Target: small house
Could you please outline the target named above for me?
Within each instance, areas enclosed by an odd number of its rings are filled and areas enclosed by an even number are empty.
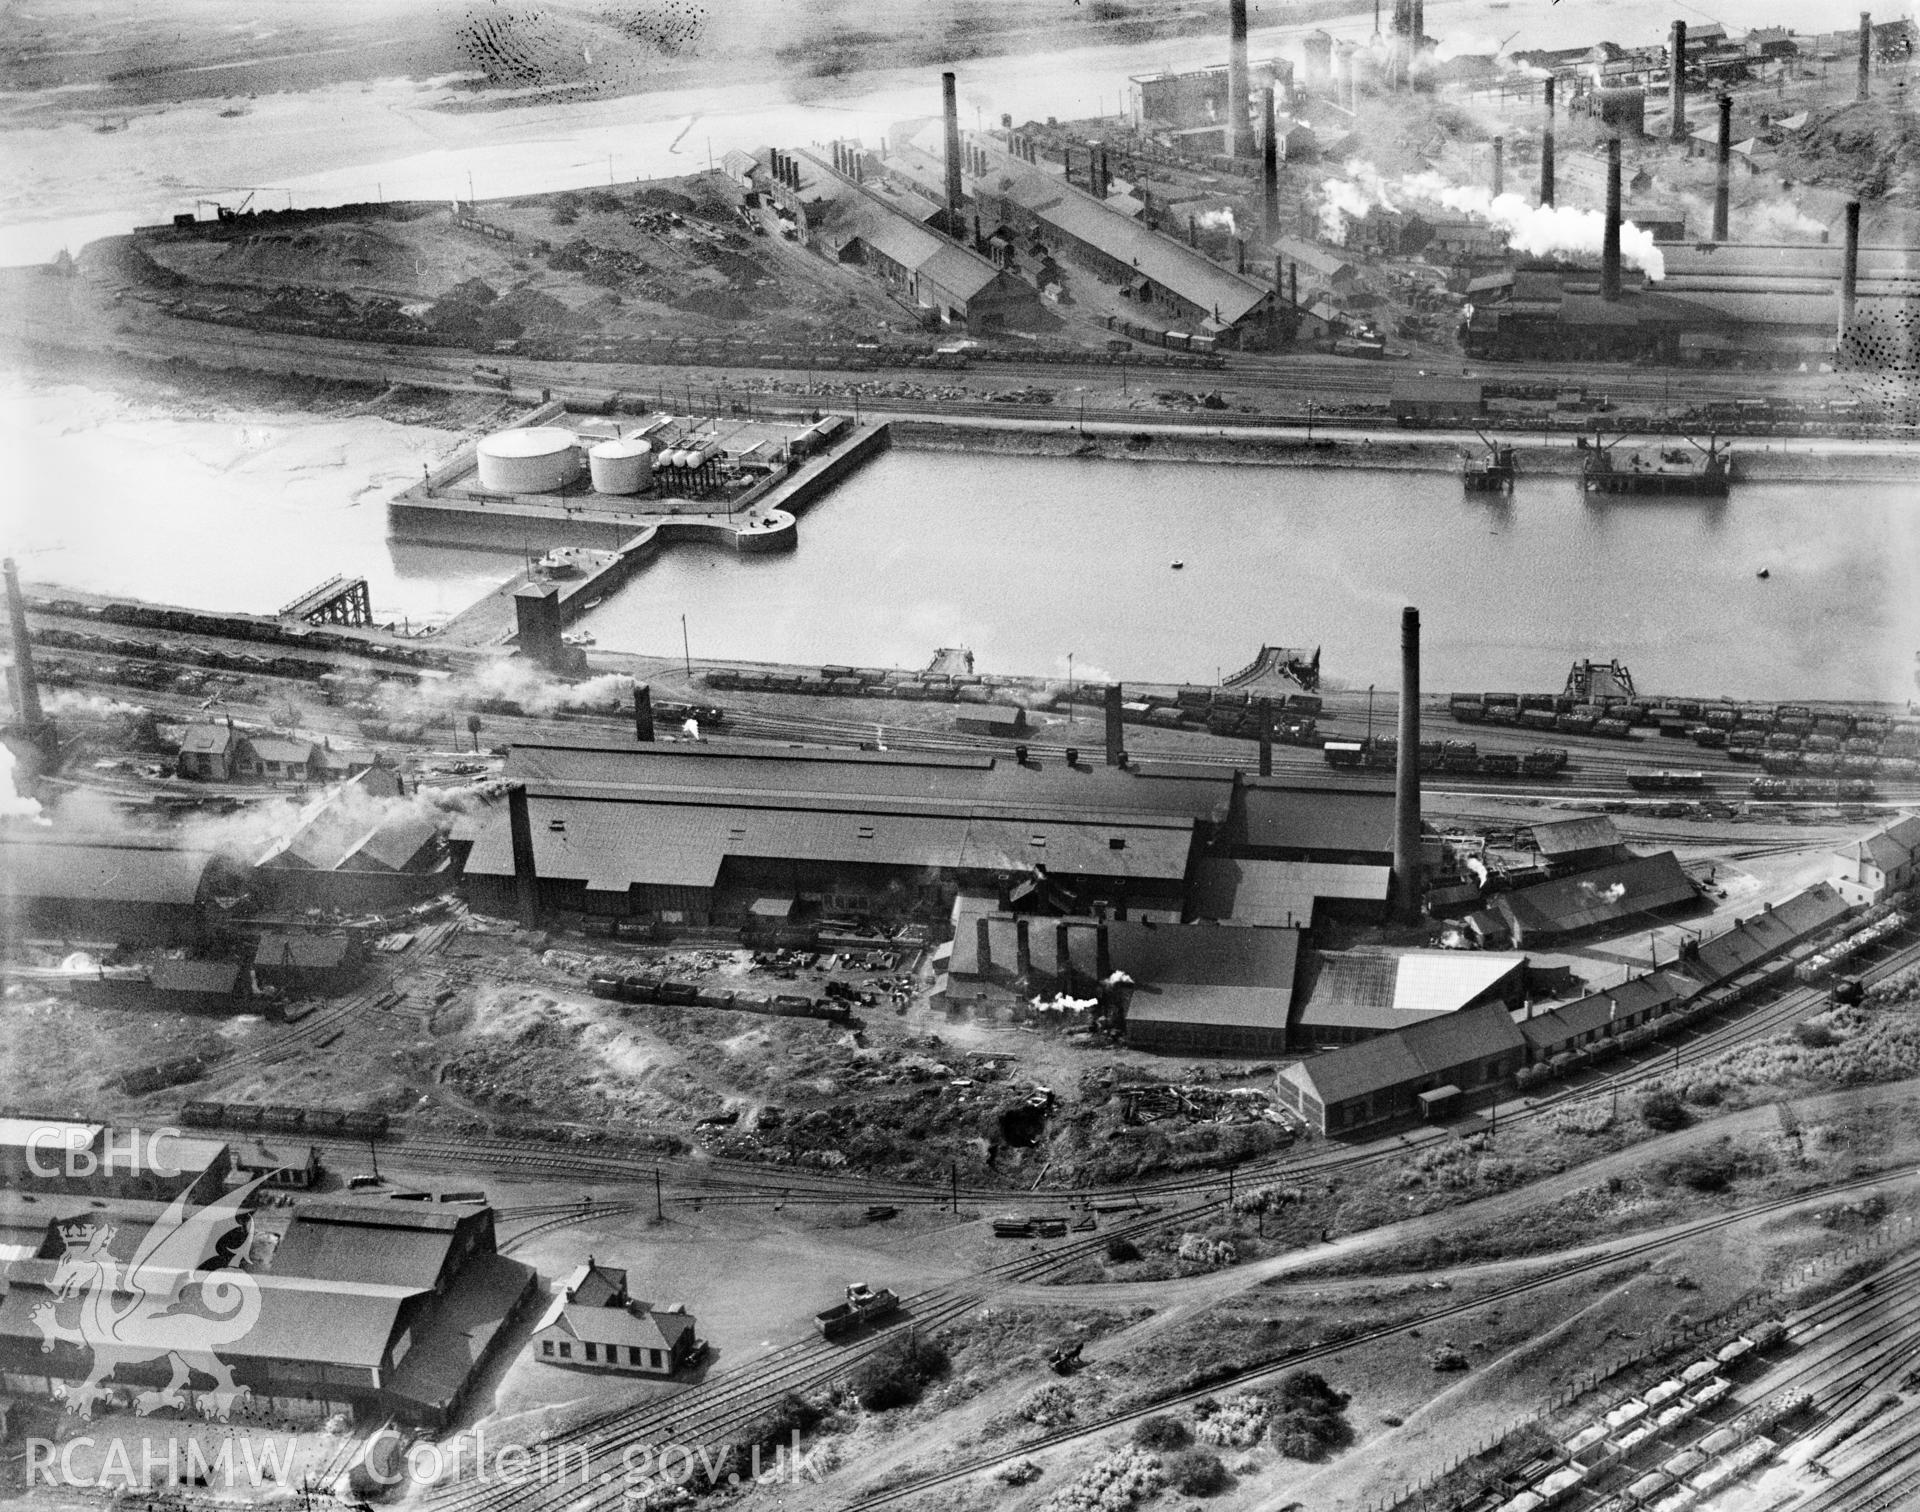
[[[317,1145],[271,1145],[258,1141],[237,1147],[233,1155],[234,1170],[246,1181],[264,1177],[264,1186],[287,1190],[311,1190],[322,1172]]]
[[[591,1257],[564,1281],[533,1332],[530,1348],[541,1362],[604,1371],[667,1377],[696,1360],[702,1351],[693,1316],[678,1306],[655,1308],[630,1298],[625,1269],[599,1266]]]
[[[182,737],[178,757],[177,772],[181,778],[224,782],[233,779],[243,739],[230,723],[190,725]]]
[[[956,729],[963,733],[1015,739],[1027,732],[1025,711],[1015,706],[980,705],[962,708],[956,719]]]
[[[242,777],[273,782],[286,781],[308,782],[322,780],[326,770],[317,746],[310,742],[277,737],[257,736],[243,740],[237,764],[238,774]]]

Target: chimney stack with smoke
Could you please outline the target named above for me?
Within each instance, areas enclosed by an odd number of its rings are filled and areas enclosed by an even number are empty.
[[[1871,13],[1862,11],[1860,15],[1859,30],[1857,99],[1863,103],[1869,98],[1872,39]]]
[[[656,739],[654,716],[650,685],[645,683],[636,683],[633,688],[633,701],[636,741],[642,743],[652,743]]]
[[[1621,231],[1622,209],[1621,182],[1621,146],[1619,137],[1612,137],[1607,142],[1607,173],[1605,218],[1603,232],[1600,293],[1604,300],[1617,300],[1621,293]]]
[[[1395,822],[1394,859],[1399,915],[1404,922],[1417,923],[1421,916],[1420,864],[1421,850],[1421,801],[1418,769],[1420,674],[1420,625],[1418,608],[1406,607],[1402,617],[1402,667],[1395,776]]]
[[[1229,49],[1226,150],[1229,156],[1239,157],[1249,155],[1247,138],[1250,112],[1246,0],[1229,0]]]
[[[1496,198],[1504,192],[1504,137],[1495,136],[1492,143],[1492,179],[1491,192]]]
[[[34,737],[43,723],[32,649],[16,563],[8,557],[3,564],[5,590],[7,595],[13,658],[12,687],[15,710],[19,723]]]
[[[1730,95],[1723,93],[1718,97],[1718,134],[1716,184],[1713,211],[1712,241],[1725,243],[1729,236],[1730,161],[1732,129],[1732,100]]]
[[[1122,707],[1123,693],[1121,684],[1107,684],[1104,693],[1105,739],[1105,758],[1107,766],[1123,768],[1126,764]]]
[[[1857,292],[1861,205],[1857,200],[1846,204],[1843,259],[1839,289],[1838,335],[1843,341],[1853,322]]]
[[[942,72],[943,113],[945,132],[945,174],[946,222],[949,235],[958,235],[962,197],[961,148],[957,103],[957,84],[954,72]]]
[[[1677,19],[1672,22],[1669,91],[1670,139],[1674,144],[1684,144],[1687,139],[1684,103],[1685,59],[1687,28],[1685,21]]]
[[[1539,200],[1540,204],[1550,206],[1555,203],[1554,155],[1555,79],[1550,75],[1543,83],[1543,118]]]
[[[514,783],[507,791],[511,851],[514,871],[516,902],[521,924],[531,929],[538,921],[538,878],[527,793],[524,784]]]
[[[1269,244],[1280,234],[1276,102],[1273,86],[1262,88],[1260,99],[1262,148],[1263,236]]]

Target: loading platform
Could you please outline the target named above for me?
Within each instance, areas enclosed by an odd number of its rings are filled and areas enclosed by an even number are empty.
[[[279,610],[278,617],[316,625],[327,624],[360,627],[371,626],[373,622],[368,583],[364,577],[347,577],[337,573]]]

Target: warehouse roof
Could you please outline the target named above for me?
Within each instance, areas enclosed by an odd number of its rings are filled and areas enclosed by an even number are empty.
[[[1345,1102],[1430,1078],[1445,1078],[1460,1069],[1526,1044],[1504,1004],[1491,1003],[1443,1016],[1308,1059],[1280,1073],[1310,1091],[1324,1105]]]
[[[1538,1054],[1551,1055],[1580,1038],[1611,1024],[1632,1023],[1696,992],[1695,984],[1665,971],[1627,980],[1613,987],[1534,1015],[1518,1026]]]
[[[1603,867],[1499,896],[1495,903],[1517,933],[1565,934],[1696,901],[1697,893],[1671,850]]]
[[[723,806],[709,802],[617,801],[552,797],[535,790],[529,796],[536,867],[542,878],[583,881],[593,891],[624,891],[632,885],[712,887],[729,856],[993,871],[1025,871],[1041,863],[1054,873],[1177,880],[1185,876],[1193,841],[1193,821],[1146,818],[1007,817],[991,810],[984,814],[899,812],[899,801],[887,809]],[[512,860],[505,814],[497,811],[466,862],[468,876],[511,876]]]
[[[235,994],[241,987],[241,966],[232,961],[183,960],[161,959],[148,968],[151,987],[159,991],[224,994]]]
[[[1158,926],[1126,922],[1109,924],[1109,961],[1134,980],[1127,1011],[1128,1023],[1191,1023],[1285,1030],[1297,966],[1299,930],[1200,925]]]
[[[1308,778],[1248,778],[1242,780],[1235,843],[1256,849],[1389,856],[1392,850],[1394,799],[1391,784]]]
[[[310,970],[337,969],[349,959],[353,943],[344,935],[318,935],[294,933],[265,933],[258,942],[253,964],[264,967],[287,967]]]
[[[1310,959],[1303,988],[1304,1001],[1296,1020],[1303,1028],[1334,1027],[1398,1030],[1426,1019],[1458,1012],[1526,967],[1524,955],[1466,951],[1350,952],[1316,952]]]
[[[1310,924],[1318,899],[1339,899],[1381,903],[1387,899],[1391,878],[1390,868],[1384,865],[1306,861],[1272,861],[1205,858],[1198,865],[1194,891],[1194,910],[1198,917],[1247,924],[1278,926]]]
[[[77,843],[16,832],[0,837],[0,896],[9,900],[39,898],[101,902],[190,906],[200,901],[210,865],[217,859],[213,852],[129,845]]]
[[[1920,816],[1908,816],[1840,849],[1836,853],[1853,861],[1866,861],[1884,870],[1892,870],[1907,864],[1920,848]]]
[[[1709,982],[1724,980],[1756,962],[1843,919],[1851,908],[1830,884],[1822,882],[1737,924],[1731,930],[1701,942],[1682,969]]]
[[[1622,844],[1621,838],[1610,817],[1603,815],[1582,815],[1531,825],[1535,846],[1544,857],[1553,858],[1589,851],[1611,849]]]

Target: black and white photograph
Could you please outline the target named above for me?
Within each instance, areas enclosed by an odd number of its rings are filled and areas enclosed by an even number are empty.
[[[1900,1512],[1920,1507],[1920,34],[1911,1],[1657,0],[0,0],[0,1508],[60,1512]]]

